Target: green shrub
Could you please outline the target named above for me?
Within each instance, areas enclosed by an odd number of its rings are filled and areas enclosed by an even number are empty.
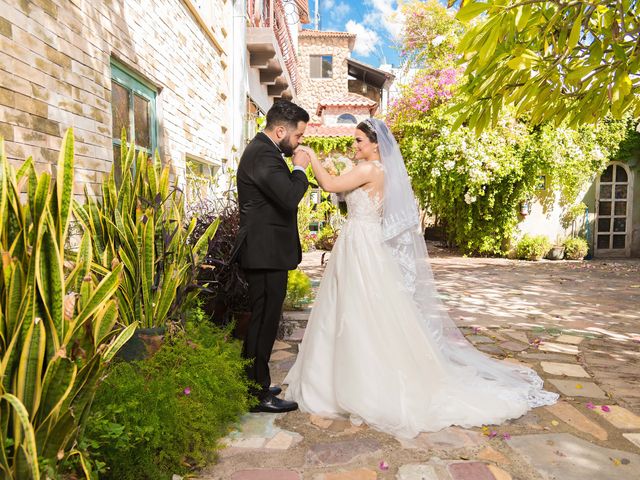
[[[81,206],[76,202],[76,213],[79,221],[92,236],[94,257],[99,260],[103,269],[96,267],[98,271],[110,269],[114,265],[123,264],[120,287],[117,293],[119,313],[122,321],[126,326],[138,320],[143,328],[163,326],[169,320],[181,320],[180,315],[199,293],[194,280],[207,251],[208,241],[215,233],[219,221],[212,221],[194,244],[188,241],[197,224],[196,216],[186,221],[182,192],[170,181],[170,169],[168,165],[163,166],[157,153],[153,159],[141,150],[137,156],[133,145],[128,146],[123,132],[120,158],[115,159],[114,166],[102,187],[102,195],[97,199],[85,191],[85,204]]]
[[[284,304],[286,309],[301,309],[310,302],[310,298],[312,290],[311,282],[308,276],[300,269],[298,269],[289,271],[288,278],[287,292]]]
[[[76,253],[65,252],[73,210],[72,204],[74,179],[74,133],[70,128],[63,137],[56,177],[46,172],[38,173],[31,156],[16,170],[4,154],[4,140],[0,137],[0,255],[2,262],[0,281],[0,478],[10,480],[55,477],[66,468],[65,463],[71,457],[84,464],[86,457],[76,448],[78,435],[84,428],[98,381],[112,358],[133,333],[136,323],[125,329],[119,324],[118,309],[114,296],[120,282],[122,267],[118,265],[99,273],[93,272],[92,237],[84,231]]]
[[[588,245],[587,241],[583,238],[579,237],[574,237],[566,240],[564,244],[565,248],[565,258],[569,260],[581,260],[587,255],[588,251]]]
[[[99,388],[87,432],[87,440],[93,450],[92,454],[108,465],[108,471],[102,478],[123,480],[132,479],[170,479],[173,473],[182,474],[214,460],[219,439],[227,434],[230,427],[249,408],[248,386],[244,371],[246,361],[241,358],[241,344],[230,340],[230,331],[204,322],[196,325],[188,321],[185,333],[178,334],[169,341],[152,357],[145,361],[130,363],[121,362],[114,365],[105,381]]]
[[[547,253],[551,247],[551,242],[545,235],[532,236],[526,233],[516,246],[516,257],[520,259],[529,260],[533,261],[542,259]]]
[[[338,234],[331,226],[327,225],[328,226],[323,227],[316,239],[315,244],[315,248],[322,250],[331,251],[337,239]]]

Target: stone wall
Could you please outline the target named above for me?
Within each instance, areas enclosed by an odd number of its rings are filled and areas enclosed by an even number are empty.
[[[111,59],[115,58],[158,90],[157,103],[159,126],[158,145],[164,160],[170,162],[178,176],[183,176],[185,155],[191,154],[209,161],[220,162],[229,155],[225,148],[228,116],[227,94],[229,90],[225,54],[220,52],[186,4],[187,0],[40,0],[30,1],[0,0],[0,134],[6,139],[5,148],[10,160],[21,161],[31,155],[40,169],[56,162],[62,136],[67,127],[74,127],[76,142],[76,194],[81,193],[86,184],[91,192],[97,192],[105,173],[109,171],[112,163]],[[213,0],[217,12],[230,13],[231,3],[223,0]],[[218,30],[222,47],[227,49],[222,27],[226,19],[213,27]],[[231,14],[219,18],[231,18]]]
[[[350,37],[312,36],[300,35],[299,40],[299,68],[301,84],[297,102],[310,113],[311,121],[315,123],[320,122],[320,118],[315,115],[318,103],[322,99],[328,99],[343,96],[348,93],[348,86],[347,59],[350,55],[349,43]],[[310,78],[310,55],[332,55],[332,78]]]
[[[326,107],[322,113],[322,123],[326,125],[333,125],[337,124],[338,117],[345,113],[349,113],[353,115],[359,123],[371,117],[371,115],[368,107],[348,107],[348,112],[345,112],[346,108],[338,106],[334,106],[330,107]]]

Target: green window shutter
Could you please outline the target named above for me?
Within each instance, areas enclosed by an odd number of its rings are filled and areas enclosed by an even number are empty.
[[[134,139],[137,149],[146,151],[151,156],[157,147],[158,125],[156,107],[157,90],[148,84],[140,77],[112,59],[111,66],[112,92],[112,119],[114,159],[119,157],[121,142],[121,133],[123,126],[126,130],[128,142]]]

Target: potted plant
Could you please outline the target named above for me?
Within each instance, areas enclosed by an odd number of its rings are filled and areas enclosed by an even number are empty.
[[[541,260],[549,250],[551,246],[548,238],[543,235],[534,236],[527,234],[525,234],[516,246],[516,257],[520,259],[535,261]]]
[[[563,241],[561,241],[559,236],[558,236],[555,243],[549,250],[546,257],[551,260],[562,260],[564,256],[565,252],[565,247]]]
[[[566,240],[564,244],[565,248],[565,258],[569,260],[581,260],[587,255],[588,251],[588,243],[584,238],[580,237],[571,237]]]

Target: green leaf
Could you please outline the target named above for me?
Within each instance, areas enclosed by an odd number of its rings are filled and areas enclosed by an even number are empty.
[[[58,215],[58,243],[61,249],[65,248],[63,240],[66,236],[69,223],[73,197],[74,169],[74,143],[73,128],[68,128],[64,135],[58,161],[56,191],[57,189]],[[63,250],[61,250],[61,257],[63,254]]]
[[[40,424],[44,423],[51,416],[57,416],[62,406],[69,397],[73,389],[77,372],[77,366],[70,360],[62,356],[62,352],[58,352],[49,363],[43,380],[41,405],[39,411]]]
[[[490,6],[488,3],[472,2],[468,2],[460,9],[456,15],[457,19],[463,22],[468,22],[479,15],[488,10]]]
[[[118,264],[111,273],[104,277],[94,290],[92,295],[83,307],[77,318],[73,321],[73,328],[69,328],[69,332],[65,338],[65,345],[69,342],[74,335],[76,330],[82,326],[86,320],[104,306],[104,305],[116,291],[119,285],[119,276],[122,272],[123,264]]]
[[[34,430],[29,419],[29,415],[25,407],[16,396],[9,393],[5,393],[0,398],[0,400],[4,400],[8,402],[16,413],[22,427],[24,434],[26,446],[25,452],[27,460],[33,480],[40,480],[40,474],[38,460],[38,452],[35,437]]]
[[[115,355],[122,347],[133,335],[138,327],[138,322],[136,321],[126,327],[118,336],[109,346],[102,356],[103,362],[108,362],[112,360]]]
[[[571,30],[568,41],[568,49],[571,51],[576,47],[581,35],[583,15],[582,10],[574,22]]]

